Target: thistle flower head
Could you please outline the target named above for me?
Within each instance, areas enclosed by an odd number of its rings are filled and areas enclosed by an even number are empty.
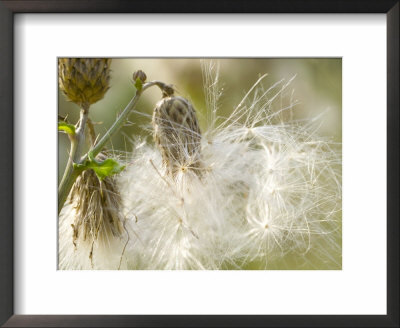
[[[170,96],[164,98],[158,102],[154,110],[152,123],[154,130],[154,140],[161,153],[164,164],[168,172],[174,176],[180,171],[193,170],[199,172],[200,162],[200,151],[201,133],[195,110],[189,101],[182,97],[174,96]]]
[[[189,106],[184,100],[176,97],[166,98],[157,105],[153,118],[154,133],[157,149],[143,142],[137,143],[126,171],[119,178],[126,216],[130,225],[140,237],[129,245],[129,256],[135,269],[224,269],[247,268],[256,262],[258,268],[268,268],[275,262],[293,255],[307,268],[340,268],[341,194],[340,169],[340,147],[317,135],[313,124],[304,124],[282,121],[281,113],[292,110],[292,103],[285,108],[277,109],[290,82],[279,81],[266,89],[263,85],[265,76],[260,78],[228,117],[222,120],[217,117],[219,91],[216,87],[218,75],[208,71],[208,79],[211,83],[207,90],[209,121],[202,137],[199,131],[184,123],[188,114],[181,115],[177,105],[183,104],[186,110]],[[183,165],[189,158],[198,158],[200,164],[197,168],[201,175],[195,174],[196,170],[183,171],[174,169]],[[173,175],[163,174],[162,165],[172,166]],[[317,263],[308,263],[313,256],[319,259]],[[173,113],[178,115],[174,120]]]
[[[118,268],[117,259],[110,261],[121,248],[123,237],[125,238],[124,218],[122,214],[121,197],[114,177],[107,177],[100,181],[93,170],[85,170],[77,179],[71,190],[69,197],[69,203],[64,208],[60,216],[60,268],[73,268],[88,269],[92,268],[105,269]],[[97,158],[101,159],[105,158],[104,154],[99,154]]]
[[[109,88],[111,59],[99,58],[95,59],[85,58],[59,58],[59,86],[68,99],[84,109],[88,109],[91,104],[93,104],[102,99]]]

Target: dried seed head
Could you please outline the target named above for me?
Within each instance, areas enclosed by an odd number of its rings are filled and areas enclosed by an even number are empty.
[[[191,170],[199,174],[200,164],[201,131],[200,130],[195,110],[187,99],[180,97],[166,97],[157,103],[153,113],[153,118],[152,122],[154,130],[154,140],[158,148],[160,149],[164,164],[166,166],[168,173],[174,176],[180,171]]]
[[[72,224],[73,232],[73,242],[76,244],[77,239],[96,241],[101,234],[108,236],[110,232],[115,236],[120,237],[123,231],[123,219],[121,215],[121,198],[113,177],[107,177],[102,181],[99,180],[93,170],[86,170],[78,177],[70,193],[70,200],[74,205],[76,212],[74,223]],[[97,158],[103,160],[106,158],[103,154],[99,154]]]
[[[69,100],[75,103],[84,109],[88,109],[90,105],[102,99],[109,88],[111,59],[100,58],[96,59],[82,58],[61,58],[59,61],[59,86]]]
[[[139,78],[141,82],[145,82],[147,78],[146,74],[141,70],[138,70],[133,73],[133,81],[135,81]]]

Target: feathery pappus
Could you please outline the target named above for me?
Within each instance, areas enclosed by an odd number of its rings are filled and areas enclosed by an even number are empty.
[[[211,114],[206,128],[201,136],[197,120],[191,119],[188,112],[180,113],[178,107],[192,108],[184,98],[167,96],[158,103],[153,114],[154,136],[156,147],[148,142],[136,140],[129,164],[119,178],[120,189],[123,196],[124,210],[130,226],[140,237],[132,239],[127,251],[132,269],[192,269],[197,270],[268,268],[294,268],[292,264],[287,265],[286,260],[303,268],[341,268],[341,163],[340,146],[318,135],[312,122],[306,125],[295,122],[283,123],[277,114],[282,107],[281,99],[291,81],[279,81],[269,88],[263,85],[266,74],[260,78],[237,106],[229,117],[222,119],[216,114],[219,93],[213,72],[207,71],[210,77],[207,111]],[[200,165],[201,179],[189,169],[187,174],[179,171],[189,163]],[[157,168],[166,166],[168,174],[163,176]]]

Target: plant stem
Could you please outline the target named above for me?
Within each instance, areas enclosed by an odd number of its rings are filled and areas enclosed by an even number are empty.
[[[102,150],[105,145],[111,138],[126,122],[131,111],[137,103],[140,97],[141,93],[141,92],[137,91],[135,95],[128,104],[123,111],[118,117],[117,119],[110,128],[103,136],[100,140],[90,151],[92,152],[94,158],[101,150]],[[87,158],[87,154],[83,159],[83,161]]]
[[[89,129],[92,129],[91,134],[93,134],[93,127],[90,120],[88,118],[88,110],[82,109],[78,128],[77,128],[75,136],[71,137],[71,149],[68,163],[58,190],[58,214],[61,211],[73,185],[80,172],[74,168],[73,163],[80,164],[84,162],[88,159],[88,152],[83,156],[81,155],[85,137],[85,127],[88,121],[89,125]],[[172,86],[171,86],[159,81],[154,81],[143,84],[141,90],[137,90],[135,96],[133,97],[120,115],[110,128],[100,140],[90,151],[93,157],[93,158],[103,149],[105,145],[111,138],[126,122],[132,110],[136,105],[143,91],[155,85],[159,87],[163,92],[163,96],[170,95],[174,92]]]
[[[71,144],[69,159],[62,179],[59,186],[58,193],[58,212],[59,214],[69,194],[70,190],[72,186],[79,174],[74,168],[73,165],[74,163],[78,163],[82,150],[84,144],[85,136],[85,128],[88,117],[88,109],[81,109],[80,116],[79,124],[74,136],[70,136]]]
[[[91,149],[91,153],[92,153],[94,158],[102,149],[105,145],[111,138],[126,122],[132,109],[135,107],[142,93],[147,89],[153,86],[157,86],[163,90],[167,85],[162,82],[154,81],[143,84],[142,89],[137,91],[135,95],[128,104],[108,131],[104,135],[96,145]],[[86,154],[82,160],[83,161],[87,159],[88,155]]]
[[[89,118],[88,117],[87,124],[89,132],[90,140],[90,147],[93,147],[95,143],[96,139],[96,137],[93,121]]]

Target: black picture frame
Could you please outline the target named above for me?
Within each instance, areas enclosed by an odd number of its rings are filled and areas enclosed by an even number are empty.
[[[0,0],[0,107],[2,118],[0,122],[0,147],[3,156],[0,172],[0,323],[6,327],[116,327],[165,326],[188,327],[200,326],[295,327],[399,327],[399,162],[399,1],[393,0],[249,0],[225,0],[219,1],[209,0],[195,1],[173,0],[132,1],[124,0],[58,0],[21,1],[17,0]],[[281,316],[277,315],[231,316],[215,315],[211,316],[145,315],[105,315],[35,315],[14,315],[13,296],[14,277],[13,264],[13,224],[14,190],[13,186],[14,170],[14,133],[18,133],[18,127],[14,126],[13,115],[13,23],[15,13],[385,13],[387,18],[387,252],[387,315],[322,315]]]

